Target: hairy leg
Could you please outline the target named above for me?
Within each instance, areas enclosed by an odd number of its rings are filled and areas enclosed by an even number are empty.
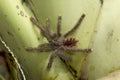
[[[61,23],[62,17],[60,16],[58,16],[57,29],[57,36],[60,37],[61,35]]]
[[[71,48],[73,49],[69,48],[64,49],[65,51],[70,52],[78,52],[89,53],[93,50],[89,48],[85,49],[77,49]]]
[[[31,22],[37,26],[40,30],[42,35],[47,38],[47,39],[50,43],[51,38],[50,34],[52,33],[47,32],[47,31],[40,23],[39,24],[37,20],[32,17],[30,17]],[[47,24],[48,24],[48,23],[47,22]],[[48,26],[47,25],[47,27],[48,27]]]
[[[54,59],[57,55],[56,56],[57,50],[55,50],[55,52],[54,50],[50,56],[49,61],[47,66],[47,70],[50,70],[51,67]]]
[[[29,51],[37,51],[41,52],[46,51],[51,51],[55,49],[50,45],[52,44],[46,43],[43,44],[39,45],[39,46],[34,48],[32,47],[27,47],[26,50]]]
[[[72,61],[72,56],[71,58],[68,54],[67,56],[67,52],[66,54],[63,50],[59,50],[58,54],[57,52],[58,57],[59,57],[66,67],[74,77],[77,77],[77,73],[76,70],[68,63]]]
[[[41,32],[45,32],[44,28],[43,27],[39,22],[38,24],[38,21],[32,17],[30,17],[30,21],[34,24],[39,28]]]
[[[46,20],[46,31],[47,33],[51,33],[50,28],[50,22],[48,17]],[[47,34],[50,36],[51,36],[51,34]]]
[[[68,54],[63,51],[63,49],[58,49],[57,56],[58,54],[58,57],[62,58],[60,59],[67,61],[65,62],[72,61],[72,59]]]
[[[85,16],[85,14],[82,14],[82,15],[78,21],[72,29],[65,34],[64,33],[64,37],[66,37],[72,33],[79,27]]]

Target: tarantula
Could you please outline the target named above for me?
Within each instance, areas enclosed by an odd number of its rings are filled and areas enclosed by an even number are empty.
[[[57,27],[57,31],[53,33],[50,29],[50,23],[48,17],[46,20],[46,25],[44,28],[40,23],[39,24],[37,20],[32,17],[30,17],[30,21],[34,24],[40,29],[41,35],[45,37],[48,41],[48,43],[44,43],[39,45],[39,46],[35,48],[29,47],[25,50],[30,51],[37,51],[41,52],[46,51],[44,52],[52,51],[52,55],[51,53],[50,57],[47,67],[48,71],[51,68],[53,61],[54,58],[58,56],[61,59],[66,62],[69,61],[73,60],[72,59],[69,55],[64,52],[80,52],[87,53],[91,52],[91,49],[87,48],[89,49],[76,49],[74,48],[76,45],[78,41],[79,40],[75,40],[77,39],[70,37],[72,38],[66,38],[75,31],[80,25],[85,16],[85,14],[82,14],[82,15],[78,21],[73,28],[64,34],[62,36],[61,31],[61,23],[62,17],[60,16],[58,16]]]

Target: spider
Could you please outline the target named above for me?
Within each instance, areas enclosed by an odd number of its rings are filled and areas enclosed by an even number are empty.
[[[40,23],[39,24],[37,20],[32,17],[30,17],[30,21],[40,29],[41,35],[45,37],[47,39],[48,43],[44,43],[39,45],[40,46],[33,48],[34,47],[29,47],[25,50],[30,51],[37,51],[41,52],[46,51],[44,52],[52,51],[51,55],[50,56],[49,61],[47,65],[47,69],[49,70],[51,68],[54,58],[58,57],[64,61],[67,62],[67,61],[71,61],[72,59],[69,55],[64,52],[80,52],[87,53],[91,52],[91,49],[90,48],[86,49],[76,49],[74,48],[76,45],[78,41],[79,40],[75,40],[77,39],[70,37],[71,38],[66,38],[75,31],[80,25],[85,16],[85,14],[82,14],[80,18],[73,28],[64,34],[62,36],[61,31],[61,23],[62,17],[60,16],[58,16],[57,26],[57,30],[56,32],[52,32],[50,29],[50,23],[48,17],[46,20],[46,24],[44,28]]]

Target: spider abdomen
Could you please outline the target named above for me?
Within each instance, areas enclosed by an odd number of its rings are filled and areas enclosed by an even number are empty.
[[[74,38],[65,38],[62,43],[62,46],[67,48],[71,48],[77,45],[75,44],[79,41]]]

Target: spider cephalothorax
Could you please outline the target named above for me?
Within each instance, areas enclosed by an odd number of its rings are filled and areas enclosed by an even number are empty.
[[[66,50],[68,52],[81,52],[86,53],[91,52],[91,49],[87,48],[89,49],[75,49],[76,43],[77,45],[78,40],[75,40],[77,39],[70,37],[72,38],[68,38],[68,36],[76,30],[80,25],[85,16],[85,14],[82,14],[82,15],[74,27],[70,30],[64,34],[61,34],[61,18],[62,20],[61,16],[58,16],[57,29],[56,33],[53,33],[50,29],[49,19],[46,19],[46,26],[44,27],[40,24],[39,24],[37,20],[32,17],[30,17],[31,22],[37,26],[40,30],[42,35],[48,40],[48,43],[40,44],[38,47],[34,48],[30,47],[25,50],[30,51],[36,50],[41,52],[44,51],[49,52],[47,51],[52,51],[52,55],[51,53],[50,57],[47,67],[48,71],[51,68],[52,64],[54,58],[58,56],[61,59],[66,62],[69,61],[71,61],[72,60],[70,56],[66,53],[65,54]]]

